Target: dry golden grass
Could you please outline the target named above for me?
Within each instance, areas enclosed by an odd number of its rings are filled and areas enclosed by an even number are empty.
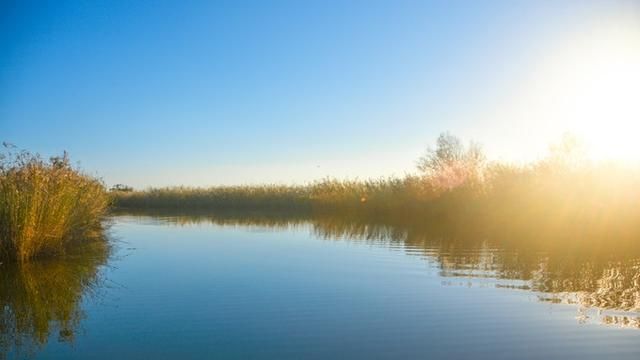
[[[0,159],[0,260],[26,261],[35,257],[62,253],[76,242],[101,236],[102,221],[108,207],[110,199],[102,183],[72,167],[66,154],[46,161],[35,155],[25,152],[15,154],[10,151]]]
[[[342,181],[329,179],[302,186],[280,186],[276,185],[231,187],[150,189],[145,191],[112,191],[114,202],[118,207],[133,209],[154,208],[158,209],[261,210],[268,209],[357,214],[377,219],[447,225],[463,228],[499,229],[499,233],[519,237],[532,233],[555,238],[560,234],[575,238],[594,238],[633,241],[640,236],[640,174],[639,170],[608,164],[597,164],[580,157],[570,138],[553,148],[548,157],[535,163],[520,166],[486,161],[478,145],[463,146],[459,139],[444,133],[438,140],[436,149],[428,152],[419,162],[420,175],[364,181]]]

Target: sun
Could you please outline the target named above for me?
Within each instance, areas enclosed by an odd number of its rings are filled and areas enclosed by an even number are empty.
[[[529,121],[536,122],[546,129],[548,135],[570,132],[582,140],[590,156],[595,159],[640,162],[640,21],[613,21],[575,35],[568,41],[564,41],[545,57],[528,86],[527,101],[525,105]]]
[[[628,160],[640,160],[640,30],[636,34],[619,37],[609,38],[591,48],[592,53],[585,55],[583,64],[578,65],[572,85],[567,88],[571,91],[568,97],[570,101],[564,104],[570,120],[567,126],[587,143],[594,157]]]

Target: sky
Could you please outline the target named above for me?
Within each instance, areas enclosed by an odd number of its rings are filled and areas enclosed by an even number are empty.
[[[640,130],[640,109],[635,95],[640,93],[640,1],[133,1],[0,1],[0,140],[49,157],[67,150],[85,171],[103,178],[108,185],[122,183],[137,187],[182,185],[195,186],[264,183],[300,184],[327,177],[348,179],[406,175],[415,172],[416,161],[444,130],[482,144],[489,158],[522,163],[543,156],[549,144],[567,132],[578,133],[601,155],[621,156],[640,152],[635,136]]]

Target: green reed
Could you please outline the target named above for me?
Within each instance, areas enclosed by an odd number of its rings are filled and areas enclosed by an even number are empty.
[[[0,261],[5,260],[25,261],[37,257],[64,253],[69,247],[101,235],[102,221],[109,204],[110,199],[103,184],[98,180],[81,172],[72,166],[66,153],[62,156],[44,160],[38,156],[25,152],[14,153],[10,147],[6,145],[8,151],[0,157]]]

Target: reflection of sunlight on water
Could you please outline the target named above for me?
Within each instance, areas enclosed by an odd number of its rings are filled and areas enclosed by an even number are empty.
[[[576,320],[581,324],[599,324],[619,328],[640,329],[640,316],[636,313],[605,310],[594,308],[585,307],[579,304],[578,305]]]
[[[478,249],[474,258],[469,253],[461,252],[457,255],[446,253],[440,256],[440,275],[448,279],[442,283],[447,285],[490,287],[529,291],[536,293],[539,300],[557,304],[569,304],[577,307],[579,312],[577,318],[580,323],[597,323],[629,328],[640,328],[638,322],[640,307],[640,268],[637,260],[612,260],[606,261],[590,258],[581,259],[578,254],[562,255],[550,253],[527,259],[520,254],[501,251],[493,253],[484,249]],[[456,283],[455,278],[462,279]]]
[[[600,302],[599,305],[588,305],[593,303],[594,294],[586,292],[572,292],[546,293],[534,292],[538,301],[545,302],[555,305],[565,305],[577,308],[575,318],[579,324],[595,324],[621,328],[640,329],[640,315],[637,309],[622,310],[622,305],[613,298],[609,304]],[[480,288],[491,288],[517,290],[531,292],[532,288],[529,281],[496,279],[493,275],[476,272],[442,273],[447,278],[440,282],[442,286],[449,287]],[[640,295],[636,291],[635,296]]]
[[[563,304],[572,305],[577,307],[577,313],[576,318],[580,324],[601,324],[615,327],[640,329],[640,315],[638,312],[637,304],[631,304],[613,295],[606,293],[607,284],[603,287],[594,292],[562,292],[551,294],[540,294],[537,298],[541,301],[557,304]],[[629,289],[624,289],[623,292],[630,294],[636,298],[640,296],[640,292]]]
[[[640,329],[640,317],[636,315],[635,316],[613,315],[606,315],[601,317],[601,323],[607,325],[614,326],[622,328],[627,328]]]

